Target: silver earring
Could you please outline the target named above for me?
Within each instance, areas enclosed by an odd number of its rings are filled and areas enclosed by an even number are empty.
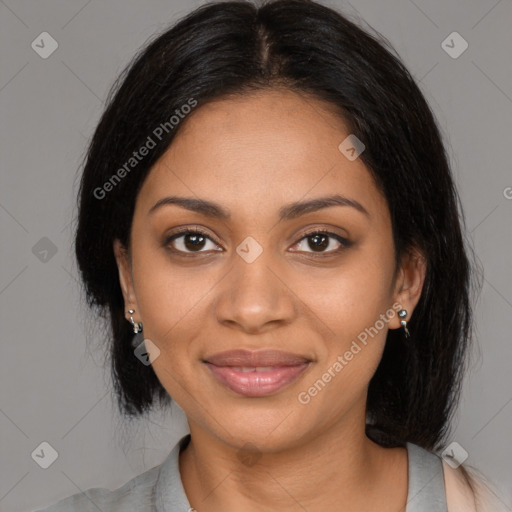
[[[409,330],[407,328],[407,322],[405,319],[405,318],[407,315],[407,310],[403,309],[402,309],[398,311],[398,317],[402,319],[401,321],[401,325],[403,326],[406,338],[409,338],[410,336]]]
[[[128,309],[128,314],[130,314],[130,320],[133,326],[133,332],[136,334],[142,331],[143,327],[142,322],[135,322],[133,318],[133,314],[136,312],[132,309],[130,309],[129,311]]]

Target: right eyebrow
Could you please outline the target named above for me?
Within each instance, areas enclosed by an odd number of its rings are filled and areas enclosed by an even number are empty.
[[[231,218],[230,210],[225,209],[216,203],[206,200],[193,198],[173,196],[169,196],[161,199],[154,204],[147,214],[151,214],[156,210],[165,205],[176,205],[188,210],[201,214],[208,217],[215,218],[223,220],[227,220]]]

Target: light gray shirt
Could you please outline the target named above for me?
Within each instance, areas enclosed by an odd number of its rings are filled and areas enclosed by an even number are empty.
[[[55,504],[35,512],[189,512],[193,511],[189,503],[183,487],[179,470],[179,450],[189,442],[190,434],[186,434],[178,441],[163,463],[137,476],[119,488],[113,491],[103,488],[92,488],[63,499]],[[408,454],[408,475],[409,479],[406,512],[448,512],[446,500],[442,460],[439,456],[411,443],[406,443]]]

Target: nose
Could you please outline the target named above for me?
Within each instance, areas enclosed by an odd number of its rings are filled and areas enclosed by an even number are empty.
[[[267,331],[274,328],[291,323],[297,314],[297,309],[293,292],[288,286],[277,266],[264,252],[255,261],[248,263],[236,254],[234,258],[234,264],[221,284],[215,305],[217,319],[219,323],[232,328],[236,328],[244,332],[253,334]]]

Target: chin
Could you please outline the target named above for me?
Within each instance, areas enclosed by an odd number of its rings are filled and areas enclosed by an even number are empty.
[[[265,414],[257,411],[248,414],[238,413],[234,410],[229,414],[224,414],[222,422],[212,424],[211,419],[206,419],[212,430],[212,434],[224,443],[237,450],[243,449],[249,451],[256,449],[263,453],[275,453],[299,446],[308,432],[303,420],[299,423],[295,420],[300,419],[298,415],[290,414],[287,422],[287,415],[279,411]]]

